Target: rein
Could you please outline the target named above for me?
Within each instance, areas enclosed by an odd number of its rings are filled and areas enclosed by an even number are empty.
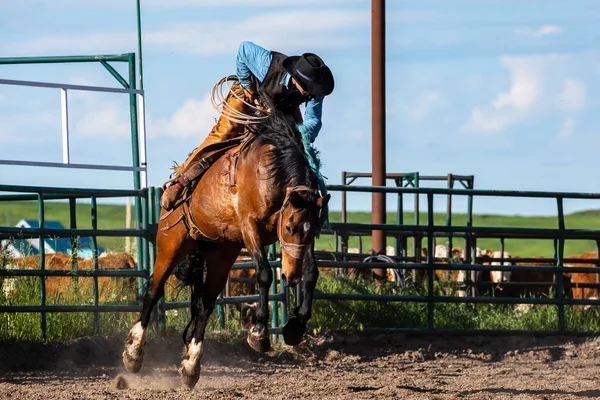
[[[286,242],[283,238],[282,234],[283,220],[283,210],[289,203],[291,194],[295,192],[310,191],[315,191],[308,187],[303,185],[299,185],[288,189],[282,206],[280,210],[278,211],[279,215],[279,220],[277,224],[277,233],[281,247],[285,250],[287,254],[296,259],[301,259],[306,246],[309,246],[306,244],[297,244]],[[292,212],[292,214],[302,211],[301,210],[297,210]]]

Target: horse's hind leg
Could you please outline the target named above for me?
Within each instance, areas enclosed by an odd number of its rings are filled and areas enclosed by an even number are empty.
[[[237,258],[242,246],[234,243],[223,243],[216,245],[210,245],[210,248],[202,251],[205,258],[207,274],[204,285],[200,284],[196,287],[197,281],[194,288],[198,296],[198,291],[201,291],[201,295],[195,300],[199,303],[191,305],[196,315],[192,315],[192,321],[196,320],[191,339],[186,345],[185,353],[179,371],[183,382],[188,388],[193,388],[199,379],[200,371],[200,363],[203,353],[203,341],[206,327],[208,320],[214,309],[218,295],[223,289],[226,283],[229,273],[231,267]]]
[[[149,324],[151,313],[158,300],[164,295],[164,286],[175,266],[177,261],[185,254],[193,249],[195,242],[188,238],[183,223],[174,227],[166,234],[159,231],[157,238],[157,257],[154,265],[154,269],[149,281],[143,304],[143,307],[139,319],[129,332],[122,357],[124,365],[129,372],[136,373],[141,369],[143,357],[143,352],[146,339],[146,330]]]

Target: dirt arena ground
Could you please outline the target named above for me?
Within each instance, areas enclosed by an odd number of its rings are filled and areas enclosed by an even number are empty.
[[[123,338],[88,338],[65,343],[37,344],[0,344],[0,398],[5,399],[241,399],[544,399],[573,399],[600,398],[600,338],[510,336],[501,338],[380,335],[367,337],[335,335],[310,338],[295,350],[282,345],[264,356],[253,353],[244,342],[207,340],[200,382],[193,391],[181,388],[177,370],[181,349],[180,338],[148,341],[144,366],[140,374],[134,376],[125,372],[120,361]]]

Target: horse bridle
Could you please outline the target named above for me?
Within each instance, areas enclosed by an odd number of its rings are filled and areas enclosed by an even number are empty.
[[[277,227],[277,233],[281,247],[284,249],[287,254],[296,259],[301,259],[307,244],[296,244],[287,242],[283,239],[282,232],[283,222],[284,224],[283,212],[284,208],[289,204],[291,194],[295,192],[302,192],[307,191],[312,192],[316,192],[315,190],[307,186],[299,185],[287,189],[287,193],[281,208],[278,212],[279,214],[279,219]],[[292,214],[302,211],[300,210],[296,210],[292,212]]]

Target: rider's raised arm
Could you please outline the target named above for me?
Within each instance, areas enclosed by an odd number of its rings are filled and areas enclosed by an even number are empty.
[[[322,114],[323,96],[316,96],[310,100],[306,103],[304,116],[303,123],[298,126],[298,128],[302,133],[307,132],[309,136],[311,143],[314,142],[320,131],[322,126],[322,120],[321,122]]]
[[[236,60],[236,74],[239,79],[241,86],[245,88],[250,88],[252,84],[251,77],[253,75],[261,82],[263,81],[269,69],[272,59],[272,55],[271,51],[265,49],[249,41],[242,41],[239,47]]]

